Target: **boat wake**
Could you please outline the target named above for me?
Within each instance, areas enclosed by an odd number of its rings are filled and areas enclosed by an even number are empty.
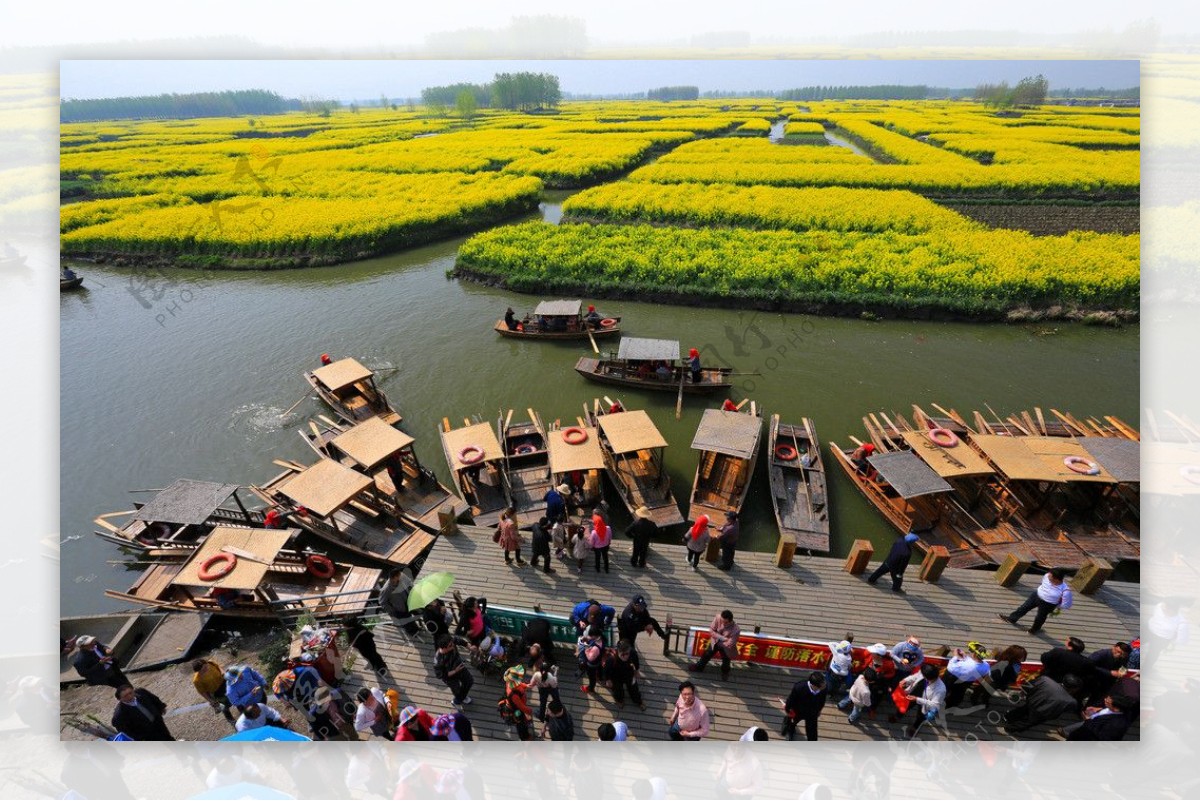
[[[249,438],[261,433],[270,433],[293,427],[304,419],[305,415],[301,411],[303,404],[283,416],[284,408],[280,406],[254,403],[244,405],[234,410],[228,428],[232,430],[242,430]]]

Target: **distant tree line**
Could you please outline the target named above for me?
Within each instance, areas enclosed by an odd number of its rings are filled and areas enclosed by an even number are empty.
[[[777,94],[778,99],[792,101],[843,100],[918,100],[928,98],[930,90],[926,85],[882,85],[852,86],[810,86],[782,91]]]
[[[697,100],[701,94],[698,86],[669,86],[648,90],[646,94],[647,99],[660,101],[683,100]]]
[[[976,88],[974,98],[983,104],[997,108],[1038,106],[1044,104],[1049,90],[1048,81],[1042,74],[1021,79],[1015,87],[1010,88],[1006,81],[996,84],[987,83],[981,84]]]
[[[1135,87],[1123,89],[1108,89],[1101,87],[1096,89],[1078,88],[1067,88],[1048,91],[1048,97],[1061,98],[1103,98],[1140,100],[1140,87]]]
[[[563,99],[557,76],[547,73],[518,72],[496,74],[493,81],[488,84],[459,83],[425,88],[421,92],[423,104],[436,111],[444,112],[451,107],[456,107],[463,116],[471,116],[477,108],[499,108],[513,110],[530,110],[557,106]]]
[[[268,115],[303,109],[303,102],[296,99],[286,99],[274,92],[263,90],[237,90],[232,91],[157,95],[94,99],[64,99],[60,106],[60,118],[62,122],[77,122],[116,119],[163,118],[178,119],[227,116]]]

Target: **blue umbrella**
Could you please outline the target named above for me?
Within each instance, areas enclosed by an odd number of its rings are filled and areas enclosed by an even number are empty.
[[[240,741],[249,742],[272,741],[310,741],[311,738],[288,729],[274,726],[263,726],[261,727],[240,732],[222,738],[223,741]]]
[[[220,786],[190,797],[192,799],[210,799],[214,801],[227,801],[239,799],[294,799],[294,796],[264,785],[246,782],[242,782],[229,785]]]

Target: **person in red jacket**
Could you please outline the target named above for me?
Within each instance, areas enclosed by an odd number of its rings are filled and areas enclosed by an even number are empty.
[[[395,741],[427,741],[431,739],[431,731],[434,720],[428,712],[413,705],[408,705],[400,713]]]

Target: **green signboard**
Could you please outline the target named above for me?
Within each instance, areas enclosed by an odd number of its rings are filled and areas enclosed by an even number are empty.
[[[549,621],[552,640],[556,643],[566,645],[574,648],[579,638],[568,616],[539,614],[532,611],[489,605],[487,607],[487,616],[494,630],[503,635],[514,637],[520,637],[527,622],[540,618]],[[609,644],[615,644],[611,626],[607,638]]]

